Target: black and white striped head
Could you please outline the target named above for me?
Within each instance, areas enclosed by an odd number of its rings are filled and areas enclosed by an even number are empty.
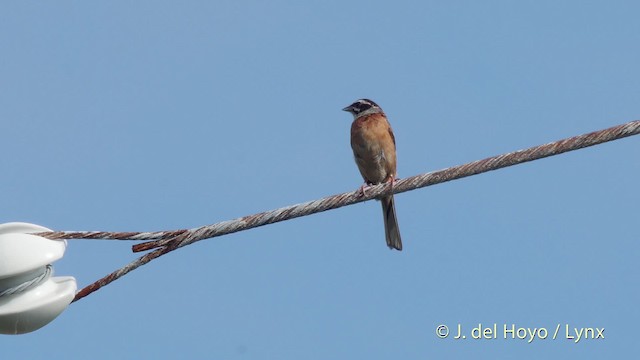
[[[378,113],[383,113],[382,109],[374,102],[368,99],[359,99],[350,105],[342,109],[354,115],[354,119],[371,114]]]

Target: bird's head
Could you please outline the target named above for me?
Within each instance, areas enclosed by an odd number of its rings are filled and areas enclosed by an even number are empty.
[[[374,102],[368,99],[359,99],[350,105],[342,109],[354,115],[354,119],[371,114],[376,113],[383,113],[382,109]]]

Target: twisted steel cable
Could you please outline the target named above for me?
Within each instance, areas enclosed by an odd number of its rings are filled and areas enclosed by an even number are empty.
[[[478,174],[544,158],[630,136],[640,134],[640,119],[624,124],[601,130],[560,140],[526,149],[495,156],[461,165],[397,180],[394,184],[382,184],[369,187],[364,195],[358,190],[243,217],[197,228],[151,232],[132,232],[68,231],[39,233],[38,235],[52,239],[102,239],[125,240],[151,240],[133,246],[134,252],[156,249],[84,288],[77,293],[74,302],[82,298],[154,259],[176,249],[198,241],[312,214],[362,202],[373,199],[389,193],[397,194]]]

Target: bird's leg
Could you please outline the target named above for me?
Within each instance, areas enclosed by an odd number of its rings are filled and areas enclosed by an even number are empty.
[[[397,180],[395,176],[390,174],[388,182],[390,185],[390,190],[391,194],[393,192],[393,188],[396,181]]]

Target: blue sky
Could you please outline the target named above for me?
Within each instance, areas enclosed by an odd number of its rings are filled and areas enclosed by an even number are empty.
[[[202,1],[18,2],[0,4],[0,114],[1,130],[0,222],[25,221],[60,230],[150,231],[200,226],[355,189],[362,184],[349,147],[350,115],[339,110],[362,96],[376,100],[388,114],[397,140],[399,178],[427,172],[640,119],[640,27],[636,2],[532,1],[382,2]],[[69,307],[59,318],[34,334],[0,337],[3,354],[9,358],[91,357],[95,359],[126,358],[316,359],[339,358],[389,359],[460,358],[622,357],[634,353],[639,312],[638,268],[639,138],[632,138],[398,195],[395,200],[405,251],[396,253],[385,246],[380,205],[373,201],[193,244],[160,258]],[[128,242],[70,240],[66,256],[55,264],[56,275],[73,275],[82,287],[135,259]],[[434,335],[438,324],[465,330],[494,324],[547,329],[550,337],[556,326],[605,328],[605,340],[534,339],[455,340]]]

